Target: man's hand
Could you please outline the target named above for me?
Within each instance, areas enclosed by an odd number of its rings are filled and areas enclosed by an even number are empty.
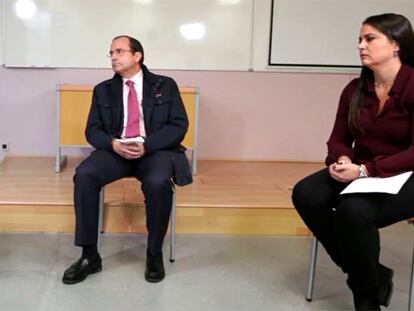
[[[145,150],[144,145],[140,143],[138,144],[132,143],[134,144],[126,144],[122,143],[115,139],[112,142],[112,146],[114,151],[122,157],[129,160],[136,159],[141,157],[145,154]]]

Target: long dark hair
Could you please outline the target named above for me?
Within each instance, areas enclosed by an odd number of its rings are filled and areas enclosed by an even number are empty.
[[[399,56],[401,63],[414,67],[414,31],[408,19],[402,15],[390,13],[377,15],[368,17],[363,23],[372,26],[385,35],[389,40],[397,42],[399,46]],[[360,126],[358,125],[358,121],[361,107],[363,106],[363,99],[368,79],[373,75],[372,71],[367,67],[363,65],[360,76],[360,80],[356,88],[351,101],[348,118],[348,122],[351,127],[361,130]]]

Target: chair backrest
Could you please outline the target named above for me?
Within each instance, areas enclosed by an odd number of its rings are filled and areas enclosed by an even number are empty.
[[[187,149],[196,149],[196,143],[198,119],[198,107],[199,95],[198,88],[190,87],[179,87],[180,93],[182,99],[188,116],[189,122],[189,127],[185,137],[182,143]]]

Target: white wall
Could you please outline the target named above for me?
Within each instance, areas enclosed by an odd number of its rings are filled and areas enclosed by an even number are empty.
[[[201,91],[199,138],[199,154],[201,158],[273,160],[322,160],[325,154],[325,142],[330,132],[340,92],[352,76],[340,74],[249,72],[189,71],[157,71],[174,77],[180,86],[199,86]],[[111,70],[71,69],[10,69],[0,68],[0,142],[10,142],[10,155],[54,155],[57,142],[57,100],[56,87],[57,83],[95,84],[111,76]]]
[[[340,92],[354,74],[281,72],[201,71],[170,70],[156,72],[173,76],[181,86],[196,86],[200,88],[201,96],[199,123],[199,158],[220,159],[269,160],[323,160],[326,152],[325,144],[330,132]],[[31,155],[54,156],[57,143],[57,100],[56,85],[62,83],[87,84],[95,84],[112,76],[112,71],[108,69],[52,69],[6,68],[2,67],[0,71],[0,143],[9,143],[9,155]],[[263,31],[268,25],[270,14],[269,0],[257,0],[256,14],[263,17],[256,26],[255,46],[253,58],[254,68],[266,71],[267,52],[266,47],[269,39]],[[70,153],[82,154],[81,150],[75,150]]]

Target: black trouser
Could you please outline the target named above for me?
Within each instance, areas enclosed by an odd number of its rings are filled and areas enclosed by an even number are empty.
[[[409,218],[414,216],[414,178],[412,177],[406,182],[398,194],[394,195],[381,193],[366,193],[338,195],[347,185],[338,182],[331,178],[327,169],[323,169],[305,178],[296,184],[293,190],[292,200],[295,207],[305,223],[325,248],[335,263],[348,273],[348,283],[353,291],[364,292],[371,292],[378,287],[378,269],[380,246],[379,231],[378,229]]]
[[[112,152],[104,150],[96,150],[77,167],[74,179],[75,186],[74,195],[76,222],[75,245],[80,246],[88,246],[97,244],[99,209],[99,192],[104,185],[127,176],[133,176],[142,182],[141,188],[145,197],[148,237],[148,251],[155,256],[160,253],[168,225],[171,209],[173,192],[171,179],[173,174],[173,165],[170,151],[158,151],[135,160],[127,160]]]

